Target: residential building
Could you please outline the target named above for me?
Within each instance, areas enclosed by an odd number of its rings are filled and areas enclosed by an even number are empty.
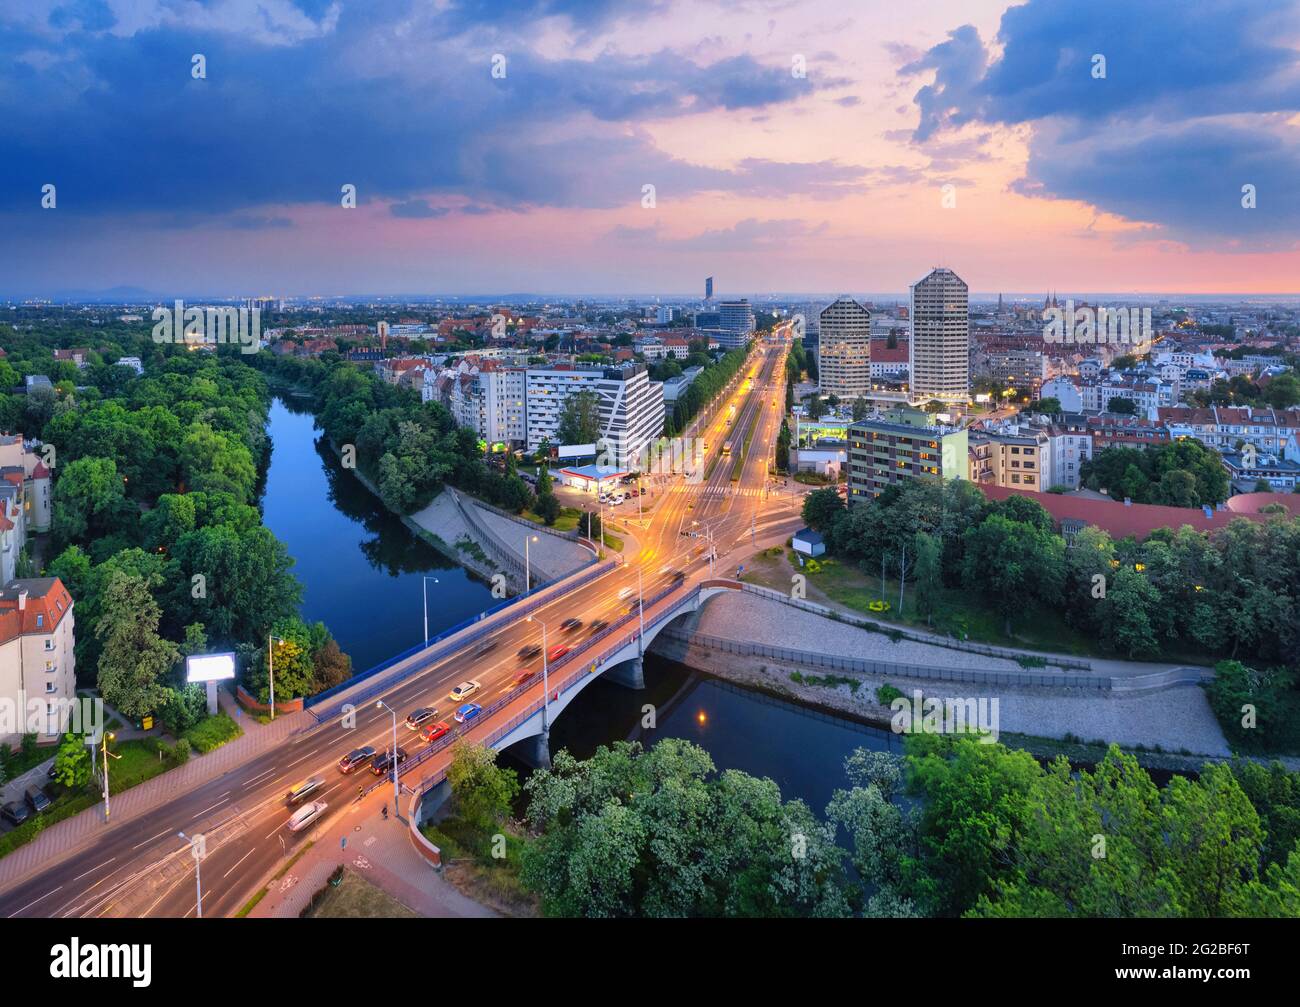
[[[858,423],[850,424],[849,432],[848,502],[850,506],[877,497],[887,486],[909,479],[941,480],[968,478],[968,434],[964,428],[931,425],[928,414],[912,409],[897,409]]]
[[[1157,409],[1159,422],[1168,428],[1173,437],[1191,437],[1222,453],[1234,452],[1246,444],[1253,445],[1257,453],[1298,459],[1297,446],[1300,442],[1300,408],[1281,410],[1270,408],[1213,406],[1202,408],[1180,405]]]
[[[892,348],[887,337],[872,337],[870,349],[870,375],[872,379],[898,381],[907,379],[909,362],[909,346],[906,338],[894,340],[896,344]]]
[[[969,400],[970,376],[969,292],[966,284],[951,269],[935,268],[932,272],[911,286],[909,313],[911,328],[909,350],[910,398],[915,404],[935,400],[946,402],[965,402]]]
[[[448,391],[448,407],[458,425],[470,427],[488,444],[522,444],[526,439],[526,368],[505,366],[496,360],[467,358],[461,361],[459,371],[455,372]]]
[[[851,401],[871,392],[871,311],[850,297],[840,297],[820,312],[818,356],[819,389],[823,395],[837,395],[841,400]]]
[[[1260,481],[1267,482],[1274,492],[1294,492],[1300,481],[1300,462],[1260,453],[1235,452],[1222,455],[1223,465],[1228,471],[1232,488],[1242,492],[1252,492]]]
[[[11,485],[16,482],[14,473],[22,473],[20,500],[22,515],[23,540],[19,547],[25,544],[27,532],[47,532],[52,524],[52,482],[50,470],[44,464],[40,454],[41,442],[34,440],[25,442],[21,434],[8,435],[0,435],[0,471]]]
[[[1093,452],[1093,437],[1088,425],[1081,416],[1065,416],[1062,421],[1050,424],[1043,428],[1048,440],[1050,472],[1043,488],[1049,490],[1059,486],[1074,491],[1081,486],[1080,474],[1083,463],[1091,459]]]
[[[1052,471],[1049,437],[1041,428],[1013,425],[997,429],[970,430],[968,439],[969,457],[969,479],[982,485],[1006,486],[1041,491],[1048,489]]]
[[[22,717],[32,706],[43,707],[39,712],[49,729],[37,731],[38,742],[56,741],[61,733],[53,717],[55,701],[75,700],[75,670],[73,600],[59,578],[10,579],[0,591],[0,699],[12,703]],[[17,745],[24,731],[0,734],[0,744]]]
[[[529,368],[526,378],[526,422],[528,450],[534,451],[544,442],[554,445],[560,444],[559,429],[565,403],[570,396],[585,390],[598,395],[601,428],[598,443],[598,457],[605,456],[603,463],[636,469],[649,445],[662,434],[664,417],[663,384],[649,381],[644,364],[629,364],[622,367],[594,368]]]

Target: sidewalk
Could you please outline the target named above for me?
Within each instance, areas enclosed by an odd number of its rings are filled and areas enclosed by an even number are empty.
[[[29,843],[0,858],[0,890],[24,880],[30,875],[74,854],[149,813],[165,802],[178,797],[273,748],[301,728],[314,727],[317,723],[308,713],[301,712],[277,717],[273,723],[262,725],[246,715],[236,719],[245,732],[242,736],[205,755],[192,755],[186,764],[163,773],[120,794],[112,794],[112,824],[105,826],[102,800],[90,808],[47,828]]]
[[[317,836],[311,849],[280,879],[270,882],[270,891],[249,914],[250,918],[297,917],[337,867],[344,864],[409,908],[425,917],[456,918],[484,918],[498,915],[460,893],[414,850],[409,839],[407,823],[393,816],[384,821],[378,809],[391,798],[391,792],[382,799],[377,793],[363,803],[353,803]],[[340,843],[346,837],[346,850]]]

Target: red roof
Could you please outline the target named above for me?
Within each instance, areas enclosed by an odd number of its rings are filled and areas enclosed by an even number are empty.
[[[1033,492],[1009,487],[980,485],[988,499],[1000,501],[1015,495],[1025,496],[1042,504],[1058,524],[1065,520],[1073,520],[1097,526],[1116,539],[1132,536],[1140,540],[1159,528],[1167,527],[1176,530],[1185,524],[1199,531],[1208,531],[1225,527],[1238,517],[1261,522],[1270,516],[1257,513],[1258,506],[1248,500],[1239,505],[1248,509],[1239,510],[1233,503],[1242,497],[1231,498],[1223,510],[1215,509],[1208,519],[1202,509],[1140,504],[1124,505],[1123,501],[1090,499],[1085,497]],[[1281,502],[1295,513],[1300,501],[1293,502],[1288,494],[1243,494],[1247,498],[1258,497],[1269,498],[1266,503]]]
[[[72,607],[72,598],[58,577],[45,579],[12,582],[0,595],[0,643],[6,643],[22,634],[50,634]],[[18,607],[17,588],[25,588],[29,591],[24,608],[21,612]],[[43,616],[40,623],[38,627],[38,616]]]

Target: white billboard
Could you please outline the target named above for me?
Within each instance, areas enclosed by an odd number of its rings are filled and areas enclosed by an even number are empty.
[[[220,653],[218,654],[195,655],[186,658],[187,683],[229,680],[235,678],[235,653]]]

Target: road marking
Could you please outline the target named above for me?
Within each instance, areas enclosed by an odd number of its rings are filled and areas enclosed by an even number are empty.
[[[63,885],[39,897],[13,913],[7,918],[12,918],[22,912],[53,894],[62,889]]]
[[[227,877],[242,864],[244,860],[251,856],[255,849],[250,849],[235,865],[222,876],[223,880]]]
[[[213,805],[196,814],[192,820],[196,820],[211,811],[230,800],[227,795]]]
[[[114,857],[92,869],[85,872],[71,879],[74,882],[91,874],[117,859]]]
[[[275,772],[274,766],[272,769],[266,771],[258,776],[251,779],[245,784],[245,789],[246,789],[258,780]]]
[[[170,834],[172,830],[167,829],[137,845],[132,848],[133,851],[141,848],[161,837]]]

